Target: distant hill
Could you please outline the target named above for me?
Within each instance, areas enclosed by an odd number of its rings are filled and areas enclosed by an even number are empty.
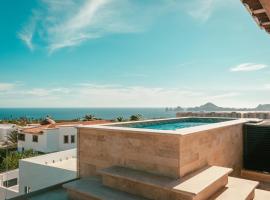
[[[253,110],[260,111],[270,111],[270,104],[260,104]]]
[[[183,108],[179,106],[175,108],[166,108],[166,111],[180,111],[197,112],[203,112],[226,111],[270,111],[270,104],[261,104],[259,105],[255,108],[236,108],[224,107],[220,107],[210,102],[207,103],[200,106],[193,107]]]
[[[200,106],[187,108],[186,110],[189,111],[222,111],[227,110],[227,108],[223,108],[216,105],[212,103],[209,102],[205,104]]]

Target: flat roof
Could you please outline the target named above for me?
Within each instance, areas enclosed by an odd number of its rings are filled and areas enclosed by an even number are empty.
[[[67,160],[64,160],[53,163],[48,164],[47,166],[55,167],[56,168],[65,169],[67,170],[76,172],[77,170],[77,158],[71,158]]]
[[[95,120],[91,121],[84,121],[66,122],[61,122],[53,124],[41,125],[38,124],[34,126],[28,127],[23,127],[21,130],[21,132],[25,134],[42,135],[44,132],[44,130],[48,130],[57,129],[61,127],[75,127],[81,125],[91,125],[102,124],[111,123],[111,121],[105,120]]]

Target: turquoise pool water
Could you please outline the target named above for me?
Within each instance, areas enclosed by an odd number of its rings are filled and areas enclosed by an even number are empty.
[[[232,119],[226,119],[208,118],[187,118],[183,119],[175,119],[163,121],[143,122],[137,123],[133,123],[121,125],[118,126],[121,126],[133,128],[153,129],[156,130],[174,130],[184,128],[194,127],[197,126],[210,124],[227,121]]]
[[[149,125],[145,125],[140,127],[136,127],[139,128],[151,129],[162,130],[174,130],[178,129],[191,127],[203,125],[209,124],[210,123],[198,122],[178,122],[174,123],[158,124]]]

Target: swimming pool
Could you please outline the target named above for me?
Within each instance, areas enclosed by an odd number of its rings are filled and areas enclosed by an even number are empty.
[[[197,126],[210,124],[228,121],[233,119],[221,118],[183,118],[179,119],[164,120],[158,121],[152,121],[136,122],[123,124],[115,125],[116,126],[120,127],[139,128],[144,129],[163,130],[175,130],[185,128],[193,127]]]

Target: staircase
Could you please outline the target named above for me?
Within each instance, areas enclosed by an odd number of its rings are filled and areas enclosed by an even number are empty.
[[[202,169],[177,180],[171,178],[137,170],[122,167],[115,166],[98,171],[101,176],[95,177],[83,178],[66,184],[62,187],[66,188],[71,198],[75,200],[157,200],[254,200],[270,200],[270,192],[262,190],[257,190],[258,182],[228,176],[232,171],[232,169],[223,167],[213,166]]]

